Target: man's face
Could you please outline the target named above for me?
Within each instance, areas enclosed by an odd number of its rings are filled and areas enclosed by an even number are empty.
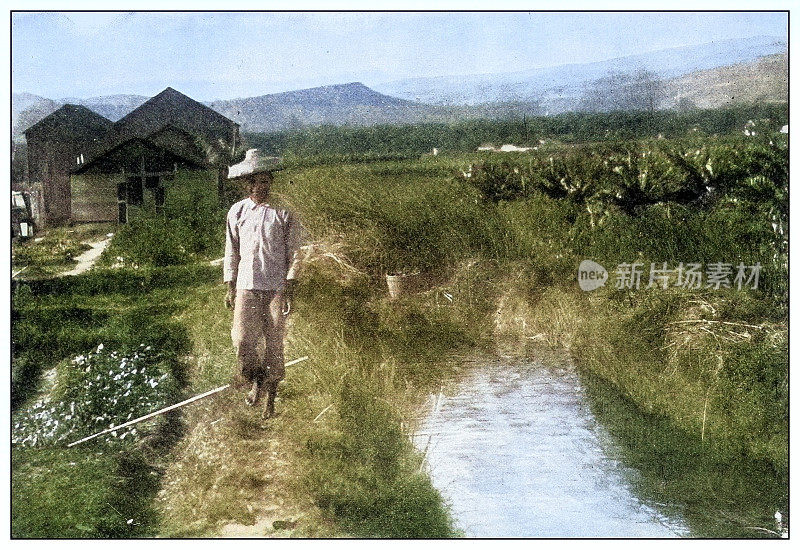
[[[272,181],[272,174],[265,172],[254,175],[250,186],[251,196],[256,202],[265,202],[269,196],[270,189]]]

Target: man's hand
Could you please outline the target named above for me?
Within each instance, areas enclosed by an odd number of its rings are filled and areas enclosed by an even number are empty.
[[[225,306],[229,309],[233,309],[235,305],[236,297],[236,283],[237,282],[233,281],[228,282],[228,287],[225,299]]]
[[[283,307],[282,312],[284,316],[288,316],[291,312],[293,308],[293,299],[295,283],[295,279],[287,279],[283,293],[284,299]]]

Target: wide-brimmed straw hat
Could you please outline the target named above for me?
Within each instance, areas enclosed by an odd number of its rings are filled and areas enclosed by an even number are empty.
[[[275,157],[259,157],[257,149],[251,149],[247,151],[245,159],[241,162],[228,167],[228,179],[234,181],[239,180],[243,180],[257,174],[264,173],[273,173],[284,169],[282,159]]]

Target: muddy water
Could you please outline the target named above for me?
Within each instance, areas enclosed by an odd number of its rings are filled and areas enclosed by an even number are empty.
[[[593,412],[592,397],[568,360],[549,360],[517,365],[491,363],[474,367],[452,387],[445,390],[414,436],[415,445],[426,454],[426,466],[433,482],[449,504],[457,525],[467,537],[628,537],[757,536],[756,531],[698,529],[696,511],[664,492],[646,490],[652,485],[662,487],[664,479],[652,480],[652,472],[629,458],[631,454],[619,437],[613,435]],[[774,511],[767,506],[760,519],[763,524]],[[628,427],[630,419],[621,419]]]

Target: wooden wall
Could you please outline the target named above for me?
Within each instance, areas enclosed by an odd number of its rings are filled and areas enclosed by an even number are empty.
[[[121,174],[82,174],[71,176],[71,220],[78,222],[101,221],[109,221],[116,222],[118,218],[117,184],[124,180]]]
[[[178,217],[194,211],[212,211],[218,207],[218,175],[216,169],[200,170],[179,169],[174,175],[160,177],[165,197],[164,212],[167,217]],[[78,222],[101,221],[118,221],[119,213],[117,186],[127,179],[120,174],[99,174],[85,173],[71,176],[71,199],[72,221]],[[156,213],[154,197],[152,191],[144,189],[142,205],[127,205],[128,220],[139,215],[152,215]]]

